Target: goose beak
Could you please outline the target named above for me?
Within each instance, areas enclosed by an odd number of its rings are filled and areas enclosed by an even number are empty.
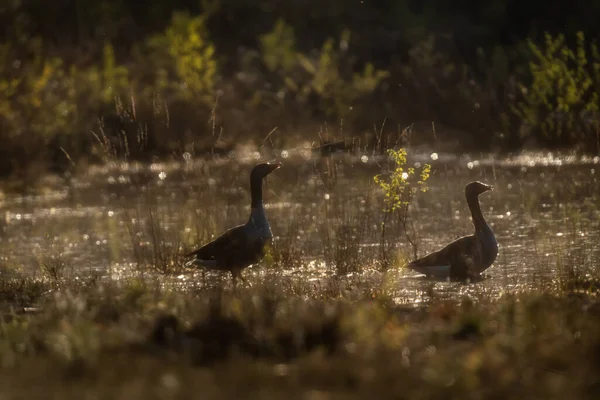
[[[281,167],[283,165],[279,162],[274,163],[270,164],[270,169],[269,173],[274,171],[275,170]]]
[[[490,185],[487,186],[487,191],[493,191],[494,189],[494,187]]]

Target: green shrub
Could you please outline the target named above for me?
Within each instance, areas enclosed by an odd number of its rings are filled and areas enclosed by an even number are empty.
[[[73,78],[65,68],[61,59],[54,57],[50,58],[44,57],[40,50],[41,41],[36,40],[31,42],[32,50],[32,60],[21,65],[21,61],[15,60],[11,66],[13,48],[8,44],[4,44],[2,48],[2,57],[5,63],[2,73],[3,78],[0,84],[0,113],[4,134],[10,137],[40,132],[49,136],[65,129],[75,112]],[[19,69],[21,73],[11,74],[10,68]]]
[[[583,33],[578,32],[575,48],[568,47],[563,34],[554,37],[547,32],[543,46],[538,46],[531,40],[526,41],[534,61],[530,62],[528,71],[530,79],[519,84],[520,98],[511,108],[512,113],[519,119],[521,138],[535,137],[543,144],[551,147],[590,143],[596,143],[599,126],[599,106],[598,89],[600,89],[600,56],[596,42],[587,43]]]
[[[0,166],[0,174],[5,175],[18,171],[21,178],[30,174],[27,170],[31,164],[41,164],[66,163],[64,152],[71,155],[76,159],[89,148],[90,138],[89,131],[100,112],[114,104],[115,97],[125,93],[129,85],[129,75],[127,69],[116,65],[113,48],[110,43],[105,44],[100,65],[90,65],[83,68],[76,65],[66,65],[61,58],[47,55],[42,40],[34,38],[27,41],[25,57],[21,60],[24,50],[13,46],[9,43],[1,44],[0,51],[3,61],[0,72],[0,124],[2,128],[1,137],[4,142],[3,150],[6,154]]]
[[[166,92],[190,101],[197,101],[211,105],[214,100],[214,90],[217,66],[214,56],[215,48],[207,38],[207,32],[203,16],[192,16],[184,12],[175,12],[172,17],[171,23],[163,33],[151,37],[146,43],[150,51],[150,66],[153,73],[153,90],[160,92]],[[147,60],[140,60],[139,63],[147,63]]]
[[[291,96],[297,103],[299,107],[310,108],[314,111],[323,111],[325,118],[334,119],[343,118],[355,104],[368,97],[389,74],[387,71],[377,69],[370,63],[365,64],[360,72],[354,72],[355,60],[347,54],[350,38],[350,31],[345,30],[338,41],[329,37],[323,44],[318,52],[307,54],[296,49],[294,32],[293,28],[280,19],[276,23],[271,31],[260,37],[262,61],[268,70],[278,77],[274,91],[281,100]]]
[[[389,148],[388,153],[393,165],[392,169],[389,175],[388,179],[384,179],[380,173],[374,177],[375,183],[379,185],[384,192],[383,206],[384,218],[381,224],[380,249],[381,247],[381,263],[384,268],[388,266],[391,261],[390,254],[390,245],[386,236],[389,230],[387,225],[391,222],[390,217],[395,216],[395,221],[403,234],[412,248],[415,258],[417,254],[417,246],[413,222],[410,218],[409,208],[418,192],[427,190],[426,183],[430,175],[431,166],[427,163],[420,167],[420,171],[417,175],[417,170],[413,167],[407,167],[407,153],[405,149],[394,150]]]
[[[49,54],[48,46],[38,38],[24,38],[20,44],[5,43],[0,45],[0,138],[5,142],[2,151],[7,157],[0,157],[0,174],[5,175],[18,173],[21,181],[28,181],[23,176],[40,174],[26,171],[33,164],[65,164],[94,153],[94,133],[111,156],[140,157],[159,148],[167,153],[177,141],[172,131],[187,132],[197,127],[196,118],[188,118],[203,110],[208,113],[214,101],[216,73],[213,45],[206,39],[207,35],[202,16],[192,17],[185,13],[175,13],[170,24],[163,32],[148,39],[137,59],[127,65],[118,63],[112,43],[105,43],[96,62],[67,63],[61,58]],[[175,112],[169,113],[170,103],[176,103]]]

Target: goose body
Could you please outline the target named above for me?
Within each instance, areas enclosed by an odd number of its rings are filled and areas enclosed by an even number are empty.
[[[465,194],[472,218],[475,231],[473,235],[462,237],[452,242],[441,249],[426,256],[410,263],[408,267],[420,273],[433,277],[448,277],[452,279],[459,279],[476,278],[482,272],[491,266],[495,260],[498,253],[498,245],[494,233],[483,217],[479,201],[479,194],[494,189],[490,186],[479,182],[470,182],[465,189]]]
[[[209,269],[227,271],[231,273],[234,286],[238,277],[243,278],[240,273],[244,268],[257,263],[264,258],[266,245],[273,237],[271,229],[262,200],[262,184],[265,177],[276,169],[280,167],[280,163],[263,163],[255,166],[250,175],[250,184],[252,201],[250,215],[248,221],[244,224],[231,228],[211,242],[185,256],[191,258],[185,265],[189,267],[198,266]]]

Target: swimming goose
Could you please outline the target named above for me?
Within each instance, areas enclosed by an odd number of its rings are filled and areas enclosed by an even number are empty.
[[[498,245],[494,233],[483,217],[479,202],[479,194],[493,189],[493,187],[480,182],[471,182],[465,188],[465,194],[468,206],[470,210],[475,231],[473,235],[462,237],[456,240],[439,250],[424,257],[410,263],[407,267],[426,275],[436,277],[449,277],[453,279],[471,279],[476,278],[494,262],[498,253]]]
[[[262,191],[263,179],[272,172],[280,167],[282,163],[262,163],[255,166],[250,173],[251,209],[249,220],[244,224],[229,229],[216,239],[191,253],[185,256],[194,258],[186,263],[186,267],[197,266],[231,272],[234,287],[238,277],[245,281],[241,274],[241,270],[263,259],[265,245],[272,239],[272,231],[263,204]]]

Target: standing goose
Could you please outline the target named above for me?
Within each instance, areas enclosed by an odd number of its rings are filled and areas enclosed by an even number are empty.
[[[411,262],[408,267],[418,272],[429,276],[442,277],[449,277],[453,279],[471,279],[476,278],[494,262],[498,253],[498,245],[494,233],[483,217],[479,201],[480,194],[493,189],[493,187],[480,182],[471,182],[465,188],[465,194],[468,206],[470,210],[475,231],[473,235],[461,237],[447,245],[443,248],[420,259]]]
[[[250,173],[251,207],[250,217],[247,223],[229,229],[216,239],[191,253],[185,256],[194,258],[187,262],[184,266],[200,266],[215,270],[227,271],[231,273],[234,287],[239,276],[243,281],[244,279],[241,275],[241,270],[263,259],[265,246],[273,236],[263,203],[262,193],[263,179],[272,172],[280,167],[281,163],[262,163],[255,166]]]

